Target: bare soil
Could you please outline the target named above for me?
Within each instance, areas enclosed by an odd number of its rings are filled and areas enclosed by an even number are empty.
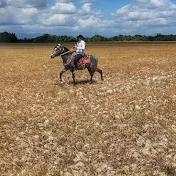
[[[52,61],[49,57],[53,49],[54,45],[0,45],[0,164],[0,176],[97,176],[114,176],[121,175],[150,176],[154,175],[159,176],[172,176],[176,175],[176,43],[167,44],[151,43],[142,44],[134,43],[100,43],[94,44],[88,42],[86,52],[94,55],[99,58],[99,66],[103,71],[105,81],[102,82],[98,73],[95,74],[93,84],[89,84],[90,74],[85,70],[76,72],[76,78],[77,84],[73,87],[71,73],[68,72],[63,75],[63,83],[58,82],[58,74],[63,68],[60,56]],[[64,44],[69,48],[72,44]]]

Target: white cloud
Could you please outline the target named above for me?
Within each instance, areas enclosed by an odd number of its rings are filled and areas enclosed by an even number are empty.
[[[131,32],[133,32],[144,33],[144,30],[154,34],[155,33],[161,32],[166,33],[165,28],[176,22],[176,18],[172,18],[176,15],[176,5],[174,4],[169,0],[133,0],[132,3],[125,6],[119,9],[113,14],[112,14],[115,18],[114,20],[122,26],[126,27],[131,28]],[[175,26],[171,27],[175,29]],[[152,32],[151,30],[152,27]]]
[[[86,36],[87,35],[101,34],[104,35],[109,33],[109,35],[128,34],[134,34],[139,33],[144,34],[167,33],[175,33],[176,27],[175,28],[176,20],[176,5],[169,0],[132,0],[131,4],[129,4],[119,9],[109,17],[103,15],[101,9],[96,10],[92,8],[92,4],[93,4],[95,0],[55,0],[55,5],[48,5],[49,0],[0,0],[0,32],[6,30],[10,32],[20,33],[37,34],[42,34],[46,33],[62,35],[76,35],[80,33]],[[81,7],[79,9],[76,5],[77,3],[81,3]]]
[[[43,20],[43,24],[46,25],[50,25],[51,27],[51,25],[55,26],[56,24],[56,26],[61,25],[67,25],[69,20],[69,18],[70,16],[62,14],[55,14],[51,16],[45,20]]]
[[[76,8],[74,4],[69,2],[70,3],[58,3],[58,2],[54,5],[56,6],[51,7],[51,11],[56,14],[65,14],[76,13]]]
[[[81,9],[81,12],[86,13],[90,13],[91,11],[91,7],[92,3],[87,3],[83,4],[83,5]]]
[[[86,28],[90,26],[90,27],[95,25],[96,24],[100,24],[100,19],[92,16],[88,17],[90,18],[84,19],[78,19],[78,22],[77,22],[80,27],[83,26],[81,27]]]
[[[1,4],[2,8],[0,8],[0,23],[1,25],[0,30],[3,30],[5,25],[10,32],[23,33],[40,33],[42,34],[46,32],[48,33],[62,35],[68,35],[73,32],[78,31],[74,34],[77,35],[78,33],[82,33],[85,31],[81,31],[87,26],[95,26],[101,17],[102,16],[100,10],[92,11],[91,7],[93,0],[78,0],[82,3],[82,7],[78,9],[75,5],[76,0],[56,0],[55,4],[51,6],[51,5],[47,4],[47,0],[6,0],[8,1],[1,0]],[[97,16],[93,20],[92,16]]]
[[[90,3],[95,1],[97,0],[55,0],[58,2],[62,2],[66,3],[71,2],[77,2],[78,1],[82,3]]]

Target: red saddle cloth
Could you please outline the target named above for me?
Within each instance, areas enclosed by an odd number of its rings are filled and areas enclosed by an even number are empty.
[[[86,64],[90,63],[90,55],[83,55],[85,56],[81,58],[78,63],[81,64]]]
[[[78,62],[78,64],[84,65],[90,63],[90,55],[83,55],[85,56],[81,58]],[[72,59],[73,61],[76,54],[74,53],[72,53]]]

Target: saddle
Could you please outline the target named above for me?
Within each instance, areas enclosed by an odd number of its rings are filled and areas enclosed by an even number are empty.
[[[84,57],[83,57],[78,61],[78,65],[83,65],[91,63],[90,62],[90,55],[88,54],[87,56],[85,53]],[[74,58],[76,54],[77,53],[72,53],[72,59],[74,62]]]
[[[90,63],[90,55],[84,55],[84,57],[83,57],[79,60],[78,64],[82,64],[82,65]]]

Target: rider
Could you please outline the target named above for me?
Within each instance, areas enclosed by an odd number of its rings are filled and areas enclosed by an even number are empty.
[[[85,44],[84,37],[82,35],[78,35],[80,36],[77,36],[78,41],[77,44],[72,48],[76,48],[76,54],[74,60],[75,69],[77,69],[77,64],[80,59],[84,56],[84,52],[86,43]]]

